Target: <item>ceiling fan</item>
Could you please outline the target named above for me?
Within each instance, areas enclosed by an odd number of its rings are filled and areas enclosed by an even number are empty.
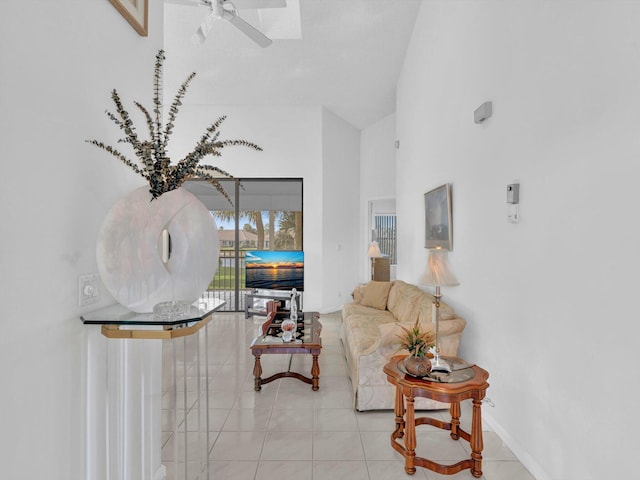
[[[263,48],[271,45],[272,40],[241,18],[238,14],[238,10],[249,9],[278,8],[286,7],[286,0],[177,0],[166,0],[171,3],[184,4],[194,6],[205,6],[209,8],[209,12],[191,38],[192,42],[200,44],[204,43],[216,20],[225,20],[229,22],[256,43]]]

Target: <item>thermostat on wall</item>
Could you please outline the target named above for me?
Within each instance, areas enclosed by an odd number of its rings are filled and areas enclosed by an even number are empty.
[[[507,185],[507,217],[509,222],[515,224],[519,223],[520,219],[519,210],[519,184],[517,183]]]
[[[474,123],[479,124],[483,122],[492,116],[492,101],[487,101],[478,107],[474,112]]]
[[[514,204],[518,204],[519,202],[519,184],[515,183],[507,185],[507,203]]]

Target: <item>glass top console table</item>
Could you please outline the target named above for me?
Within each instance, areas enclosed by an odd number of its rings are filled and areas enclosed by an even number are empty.
[[[181,337],[193,334],[209,322],[213,313],[223,307],[225,301],[214,298],[199,301],[190,306],[188,312],[183,314],[170,316],[151,313],[135,313],[118,304],[83,314],[80,318],[84,324],[97,324],[102,326],[102,334],[109,338],[169,339]]]
[[[195,302],[182,314],[135,313],[118,304],[82,314],[80,318],[85,325],[101,325],[102,341],[93,341],[87,349],[88,378],[99,378],[101,374],[106,375],[105,380],[86,382],[91,390],[89,396],[95,400],[89,404],[90,418],[105,419],[88,438],[89,448],[98,452],[104,447],[104,460],[117,478],[138,478],[146,480],[158,478],[163,469],[169,469],[176,479],[209,479],[208,449],[211,443],[209,424],[210,391],[209,386],[209,325],[214,313],[222,308],[225,302],[214,298]],[[99,478],[104,472],[101,460],[92,462],[87,468],[96,474],[90,478]],[[161,429],[163,434],[169,432],[171,440],[162,446]],[[132,342],[128,339],[154,339],[163,341]],[[143,451],[130,449],[136,446],[146,445]],[[180,427],[186,424],[189,415],[189,429]],[[96,331],[90,338],[101,337]],[[195,402],[188,397],[195,393]]]

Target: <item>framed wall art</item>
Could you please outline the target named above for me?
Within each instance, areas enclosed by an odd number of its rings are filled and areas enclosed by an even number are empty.
[[[450,184],[444,184],[424,194],[425,210],[425,249],[442,248],[452,251],[452,215],[451,192]]]
[[[148,0],[108,0],[122,15],[141,36],[148,36]]]

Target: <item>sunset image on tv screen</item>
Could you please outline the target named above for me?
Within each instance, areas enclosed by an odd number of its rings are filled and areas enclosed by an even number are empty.
[[[295,288],[299,291],[303,291],[304,287],[304,253],[301,251],[248,251],[245,253],[246,285],[247,288],[278,290],[290,290]]]

